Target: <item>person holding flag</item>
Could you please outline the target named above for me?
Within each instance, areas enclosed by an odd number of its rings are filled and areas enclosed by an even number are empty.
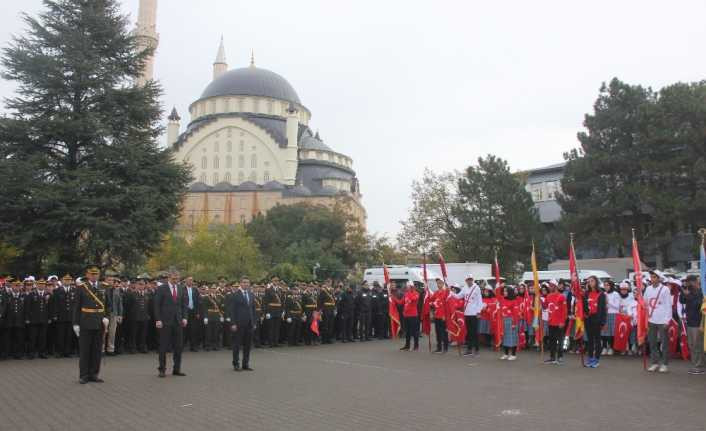
[[[590,276],[587,280],[587,291],[583,301],[583,312],[586,317],[585,322],[586,334],[588,338],[587,345],[588,359],[585,366],[592,368],[598,368],[602,348],[601,331],[607,320],[607,309],[606,296],[601,290],[598,278],[594,276]]]
[[[517,359],[517,347],[519,343],[519,300],[513,287],[508,286],[503,289],[503,295],[499,298],[500,312],[502,328],[502,343],[504,350],[504,354],[499,358],[503,360],[513,361]]]
[[[436,279],[437,289],[429,298],[429,303],[434,315],[434,324],[437,342],[437,349],[432,353],[444,353],[448,352],[449,340],[446,324],[447,313],[446,306],[447,299],[450,293],[448,288],[442,279],[438,278]]]
[[[480,288],[474,281],[474,275],[468,274],[465,279],[466,284],[459,293],[451,294],[455,299],[463,299],[463,303],[464,317],[466,329],[466,347],[464,356],[471,356],[479,354],[479,321],[478,317],[485,305],[483,301],[482,293]]]
[[[662,284],[663,276],[661,272],[653,270],[649,272],[650,276],[650,284],[644,292],[644,300],[647,305],[647,311],[648,331],[647,335],[650,352],[651,365],[646,371],[653,372],[658,371],[662,373],[668,372],[668,363],[669,359],[667,327],[672,319],[672,297],[669,288]]]
[[[419,327],[418,310],[419,294],[416,290],[414,283],[408,282],[405,292],[402,299],[397,298],[393,298],[394,304],[403,304],[403,315],[405,322],[405,345],[399,350],[404,351],[410,351],[410,342],[413,337],[414,341],[413,351],[419,351]]]
[[[568,311],[566,303],[566,297],[557,291],[557,286],[556,282],[549,282],[549,293],[545,300],[544,306],[547,310],[548,318],[548,341],[550,352],[550,358],[543,363],[557,365],[563,361],[563,340],[564,328],[567,317]]]
[[[689,350],[691,357],[692,367],[687,373],[694,375],[701,375],[705,373],[704,351],[703,322],[701,309],[704,297],[698,281],[698,276],[692,274],[687,277],[681,289],[681,294],[679,298],[680,303],[684,305],[684,309],[686,316],[686,328]]]

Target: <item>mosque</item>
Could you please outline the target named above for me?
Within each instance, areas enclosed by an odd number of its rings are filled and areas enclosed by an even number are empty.
[[[200,95],[189,107],[189,120],[185,130],[181,131],[181,118],[175,108],[168,117],[167,144],[175,151],[175,158],[191,165],[194,181],[190,186],[183,205],[183,212],[180,222],[182,228],[189,228],[205,218],[211,222],[232,224],[246,222],[259,213],[263,214],[275,206],[304,202],[332,207],[340,201],[364,227],[367,214],[362,204],[359,183],[350,157],[332,149],[309,126],[312,115],[290,83],[278,73],[256,66],[254,56],[247,66],[229,70],[222,38],[213,66],[213,78]],[[145,46],[157,46],[156,20],[157,0],[140,0],[137,30],[138,39]],[[150,60],[140,81],[145,82],[153,77],[153,59]]]

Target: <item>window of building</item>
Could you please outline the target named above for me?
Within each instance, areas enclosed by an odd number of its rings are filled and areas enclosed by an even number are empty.
[[[230,110],[230,99],[225,99],[224,102],[224,112],[229,112]]]
[[[258,113],[260,109],[260,103],[259,99],[254,99],[253,104],[253,108],[254,106],[253,112]]]
[[[267,183],[268,182],[270,181],[270,175],[268,171],[265,171],[263,175],[263,182]]]
[[[251,167],[252,169],[256,169],[257,167],[257,158],[255,154],[252,154],[251,157]]]
[[[213,173],[213,185],[218,184],[219,180],[219,175],[216,171],[216,173]]]
[[[243,167],[244,169],[244,157],[243,155],[239,155],[238,160],[238,167],[242,169]]]
[[[215,169],[219,169],[219,158],[216,156],[213,161],[213,168]]]
[[[239,112],[243,112],[244,110],[244,102],[242,98],[239,98],[238,101],[238,110]],[[242,137],[242,132],[241,135]]]
[[[273,103],[270,101],[268,101],[267,104],[267,108],[268,114],[272,114],[273,112]]]
[[[227,136],[229,139],[232,135],[232,128],[228,128],[226,134],[227,132]]]
[[[207,159],[206,157],[202,157],[201,163],[202,167],[202,169],[206,169],[207,167]]]
[[[229,154],[226,158],[226,168],[228,169],[232,168],[232,158]]]
[[[211,113],[215,113],[216,109],[216,103],[215,101],[211,101],[210,106],[210,111]]]
[[[205,173],[202,173],[200,176],[199,181],[203,183],[206,183],[207,181],[207,177]]]
[[[532,197],[535,202],[539,202],[544,200],[543,185],[542,183],[533,183],[530,187],[530,191],[532,195]]]
[[[230,183],[231,181],[231,175],[229,172],[225,174],[224,181]]]

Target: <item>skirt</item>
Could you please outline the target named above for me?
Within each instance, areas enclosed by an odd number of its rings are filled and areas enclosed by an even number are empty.
[[[503,341],[502,343],[504,347],[517,347],[519,340],[517,324],[513,328],[513,323],[512,318],[507,317],[503,319]]]
[[[490,334],[490,324],[488,320],[484,319],[479,319],[479,334]]]
[[[616,314],[612,313],[608,313],[605,327],[601,331],[601,336],[607,337],[611,337],[614,336],[615,328],[615,324]]]

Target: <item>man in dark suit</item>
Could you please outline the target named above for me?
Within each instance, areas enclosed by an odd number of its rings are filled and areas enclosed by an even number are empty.
[[[233,335],[232,349],[233,353],[233,366],[235,371],[240,371],[240,356],[239,354],[241,343],[243,348],[242,363],[242,370],[252,371],[249,365],[249,359],[253,332],[257,323],[255,319],[255,303],[253,295],[250,289],[250,280],[246,277],[242,277],[240,281],[240,287],[231,295],[227,310],[227,314],[230,319],[231,324],[230,329]]]
[[[185,344],[188,341],[191,352],[197,352],[201,341],[200,339],[201,317],[199,311],[199,298],[200,300],[199,292],[193,281],[193,277],[187,277],[185,280],[185,289],[187,297],[187,329],[185,332]]]
[[[155,325],[159,333],[159,377],[165,377],[167,351],[171,350],[173,354],[173,376],[186,376],[181,371],[181,357],[183,346],[183,329],[187,324],[187,300],[184,288],[178,284],[179,273],[173,270],[169,275],[168,281],[160,285],[156,290],[154,300],[154,311]]]

